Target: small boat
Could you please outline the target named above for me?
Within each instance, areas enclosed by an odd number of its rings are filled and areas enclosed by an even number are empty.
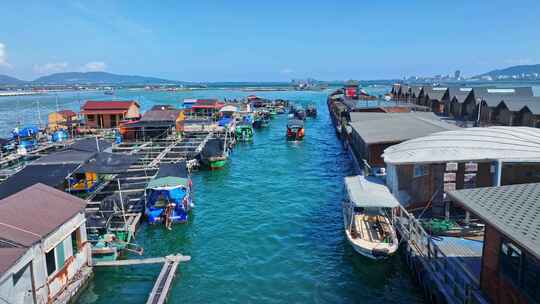
[[[103,94],[108,95],[113,95],[116,93],[112,90],[107,90],[103,92],[105,93]]]
[[[317,110],[315,106],[311,105],[309,105],[306,110],[306,115],[309,117],[316,118],[317,116]]]
[[[183,223],[188,221],[189,213],[193,207],[191,192],[192,190],[192,182],[187,168],[186,161],[175,163],[160,163],[156,177],[149,182],[146,188],[145,199],[146,197],[145,209],[145,213],[150,223],[164,222],[169,229],[172,223],[176,222]]]
[[[281,114],[285,114],[286,112],[285,107],[281,106],[278,106],[276,109],[277,114],[279,115]]]
[[[397,251],[399,243],[395,229],[392,223],[392,219],[393,209],[398,207],[399,203],[394,197],[381,179],[375,177],[353,176],[345,177],[345,184],[348,196],[343,203],[343,207],[344,227],[348,241],[357,252],[362,255],[372,259],[382,259],[391,255]]]
[[[248,141],[252,141],[253,139],[253,128],[251,124],[243,123],[242,123],[238,125],[237,124],[235,134],[237,140],[246,142]]]
[[[275,119],[277,115],[277,112],[275,108],[270,108],[269,113],[271,119]]]
[[[301,120],[296,119],[292,119],[288,121],[287,126],[287,140],[295,141],[297,140],[301,140],[303,139],[305,134],[304,131],[304,122]]]
[[[255,128],[259,128],[268,127],[269,123],[269,113],[265,111],[258,111],[255,116],[253,123],[253,127]]]
[[[305,120],[307,115],[306,116],[306,112],[303,108],[299,107],[295,109],[294,115],[297,119],[301,120]]]
[[[207,142],[201,152],[200,159],[201,157],[201,163],[211,170],[221,169],[225,166],[228,158],[228,154],[226,149],[225,140],[218,138],[210,138]]]

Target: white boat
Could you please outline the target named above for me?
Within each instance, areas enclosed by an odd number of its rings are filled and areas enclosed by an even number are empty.
[[[394,228],[392,222],[393,210],[398,207],[399,203],[390,192],[382,180],[375,177],[353,176],[345,177],[345,184],[347,191],[348,197],[343,203],[343,211],[345,231],[348,241],[357,252],[371,259],[383,259],[396,252],[398,248],[399,242]]]

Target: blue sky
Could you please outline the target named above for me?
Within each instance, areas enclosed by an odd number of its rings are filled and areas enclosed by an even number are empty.
[[[145,75],[188,81],[287,81],[293,78],[312,77],[325,80],[350,79],[376,79],[447,73],[460,69],[466,76],[510,65],[540,63],[540,0],[496,1],[452,0],[408,1],[352,1],[282,0],[268,1],[187,1],[6,1],[2,3],[0,23],[0,73],[28,79],[55,72],[104,70],[112,73]]]

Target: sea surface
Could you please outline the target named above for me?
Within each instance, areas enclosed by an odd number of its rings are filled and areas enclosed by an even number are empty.
[[[306,137],[303,142],[291,143],[285,140],[286,115],[279,115],[267,129],[257,130],[253,143],[240,143],[234,149],[225,170],[211,172],[203,171],[194,173],[195,209],[189,224],[176,225],[171,232],[160,225],[141,224],[135,241],[145,248],[144,257],[154,257],[178,253],[192,256],[192,261],[181,265],[169,297],[169,303],[423,303],[422,295],[414,284],[399,255],[383,261],[372,261],[356,254],[346,240],[343,230],[341,203],[344,197],[343,177],[352,173],[352,163],[334,134],[325,103],[328,92],[256,92],[257,95],[269,98],[284,98],[307,105],[311,103],[317,106],[319,117],[306,121]],[[162,265],[138,265],[124,267],[95,269],[95,276],[79,299],[79,303],[145,303]],[[118,91],[117,97],[138,99],[145,110],[155,104],[181,105],[183,98],[200,97],[239,98],[254,93],[229,90],[202,90],[179,93]],[[19,102],[4,103],[7,99],[0,99],[1,127],[5,134],[21,116],[27,124],[36,122],[37,110],[31,103],[41,99],[42,115],[56,108],[56,96],[47,95],[20,98]],[[80,102],[92,98],[111,98],[98,93],[63,93],[58,96],[59,107],[77,110]],[[384,90],[376,88],[370,92],[380,95]]]

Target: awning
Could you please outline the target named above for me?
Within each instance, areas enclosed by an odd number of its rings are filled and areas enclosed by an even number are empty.
[[[238,108],[236,106],[228,105],[221,108],[220,112],[238,112]]]
[[[356,207],[373,208],[394,208],[399,206],[399,203],[386,186],[383,181],[375,177],[366,177],[357,175],[359,176],[353,176],[345,177],[345,184],[349,198]]]
[[[119,173],[126,172],[128,168],[139,160],[141,156],[140,155],[116,154],[105,152],[100,152],[96,157],[92,159],[87,163],[78,168],[75,172],[77,173],[94,172],[100,174],[115,174]]]
[[[172,187],[183,186],[187,186],[188,182],[188,179],[179,177],[167,176],[169,177],[157,178],[156,178],[150,181],[147,186],[147,189],[165,188]]]

